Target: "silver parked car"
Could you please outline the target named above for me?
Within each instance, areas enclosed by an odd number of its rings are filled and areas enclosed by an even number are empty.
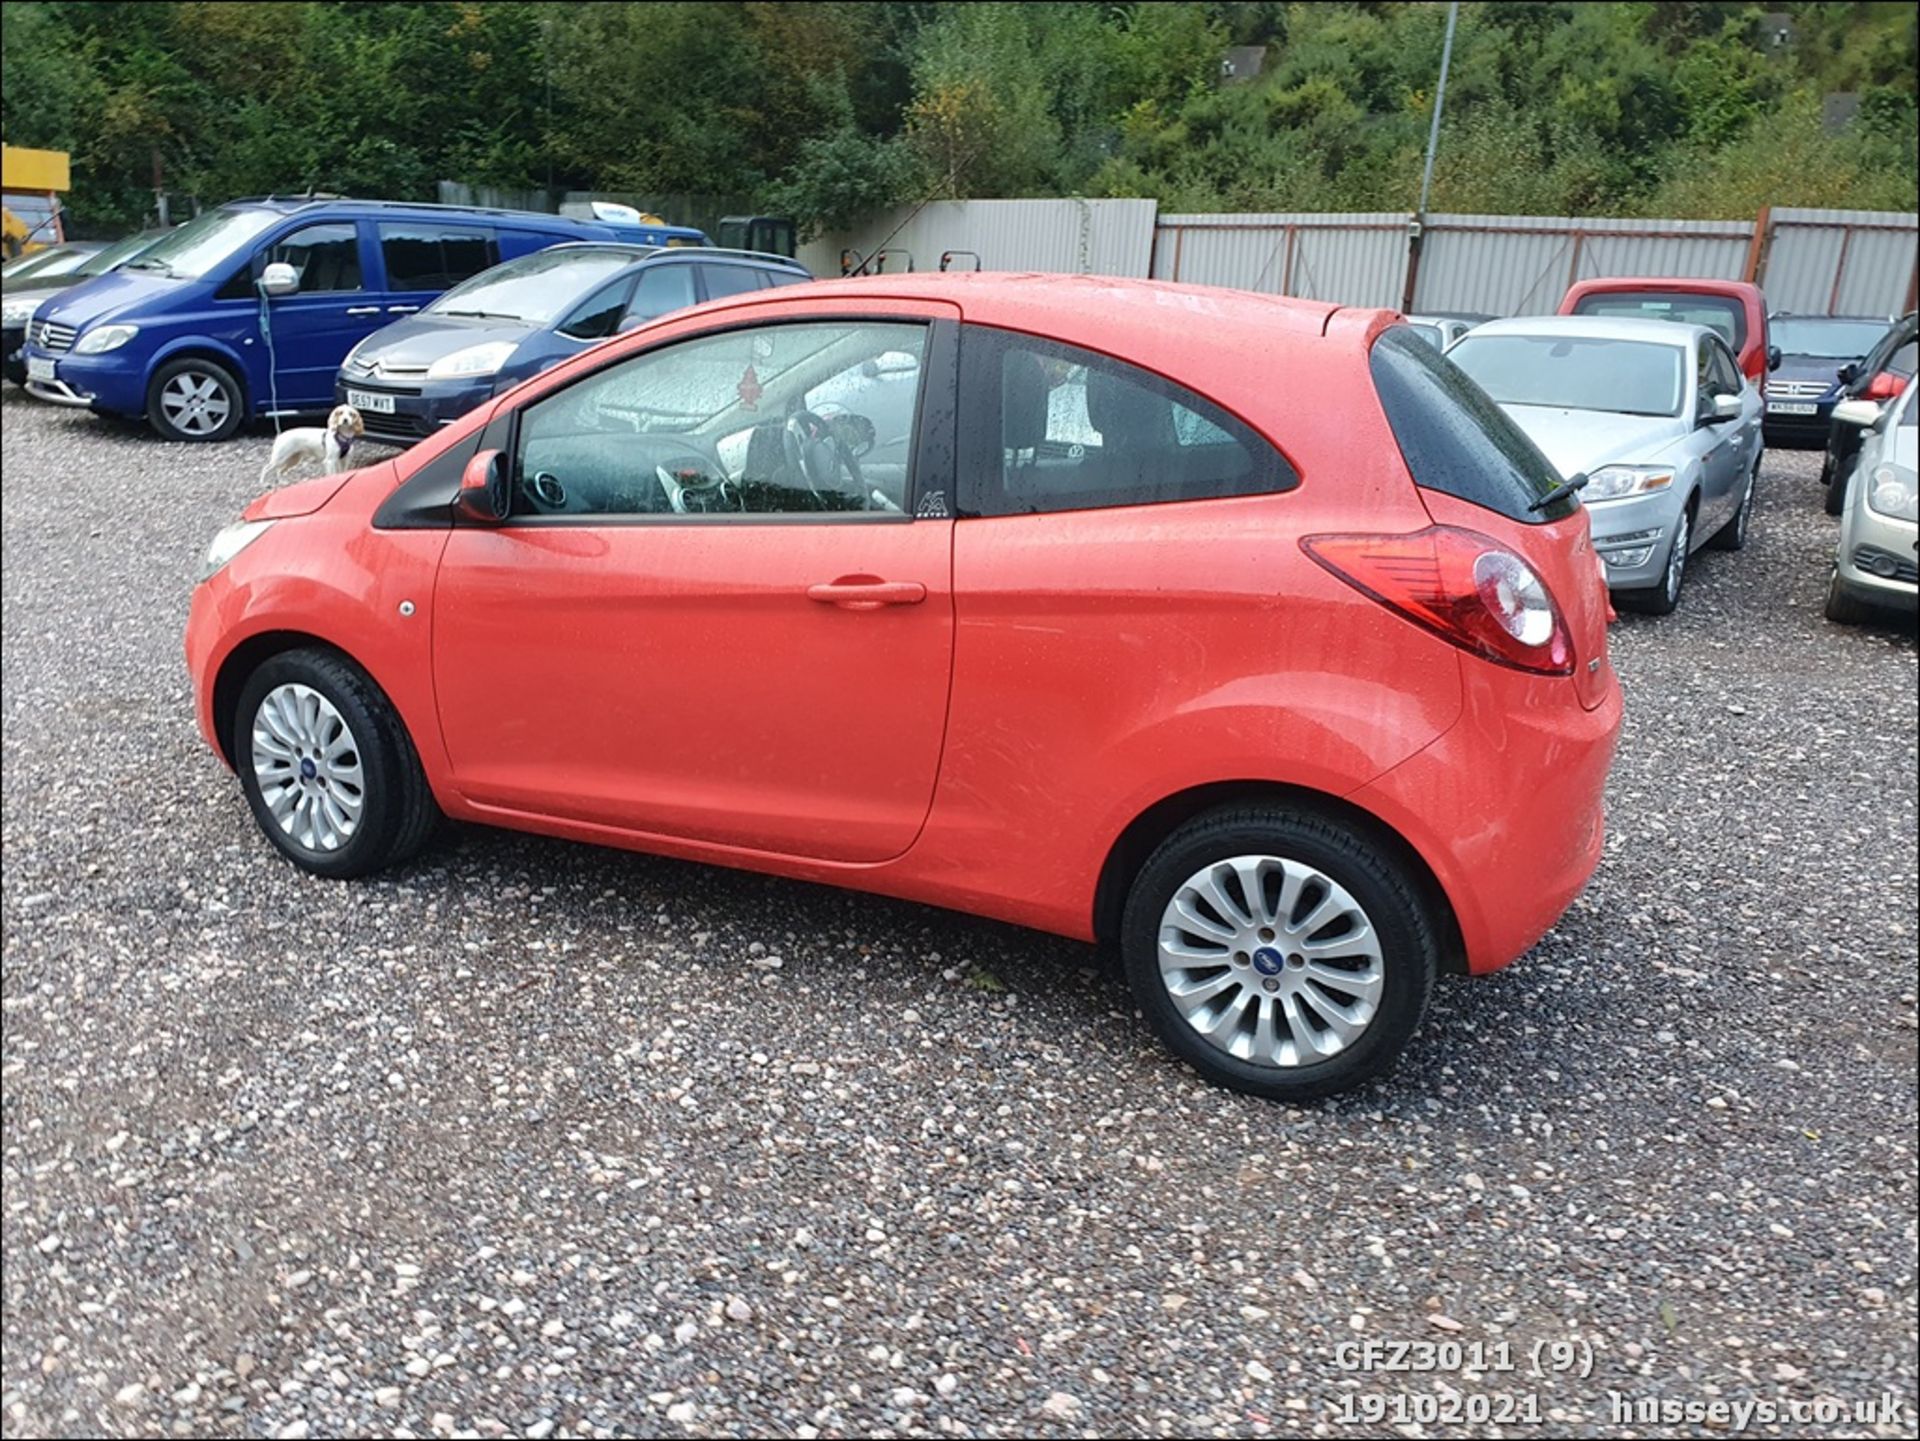
[[[1577,317],[1539,317],[1488,322],[1462,338],[1446,352],[1515,421],[1569,480],[1584,474],[1594,543],[1606,566],[1609,585],[1620,604],[1655,614],[1669,614],[1679,601],[1688,557],[1705,543],[1736,551],[1746,543],[1762,452],[1763,401],[1718,335],[1707,327],[1654,320]]]
[[[1834,423],[1867,426],[1856,463],[1848,479],[1835,564],[1826,603],[1826,616],[1839,623],[1858,624],[1880,610],[1920,613],[1920,462],[1915,449],[1920,436],[1920,384],[1909,383],[1899,397],[1883,406],[1860,398],[1843,402],[1834,411]]]

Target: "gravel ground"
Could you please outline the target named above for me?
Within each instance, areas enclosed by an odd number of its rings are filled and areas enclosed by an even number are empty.
[[[1916,1379],[1916,649],[1910,631],[1836,629],[1819,612],[1834,524],[1820,514],[1809,453],[1769,460],[1751,549],[1701,557],[1679,616],[1615,629],[1630,716],[1613,782],[1609,857],[1589,893],[1531,956],[1496,978],[1442,985],[1424,1032],[1392,1081],[1323,1108],[1289,1109],[1209,1090],[1161,1052],[1084,948],[907,904],[501,833],[460,830],[394,878],[347,885],[309,880],[275,857],[195,731],[179,640],[199,550],[253,493],[266,439],[198,449],[34,404],[9,387],[4,398],[4,1425],[8,1435],[1373,1434],[1335,1410],[1460,1396],[1538,1405],[1551,1432],[1617,1434],[1608,1393],[1673,1402],[1900,1398],[1902,1417],[1843,1434],[1913,1434]],[[1354,1369],[1343,1341],[1503,1343],[1466,1375]],[[1525,1425],[1429,1424],[1404,1434],[1522,1434]]]

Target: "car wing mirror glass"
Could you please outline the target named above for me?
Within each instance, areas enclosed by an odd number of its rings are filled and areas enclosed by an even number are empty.
[[[1783,357],[1780,347],[1776,345],[1769,345],[1767,352],[1767,362],[1769,371],[1777,370],[1781,365]]]
[[[455,502],[456,513],[476,524],[496,525],[504,521],[509,511],[508,466],[503,452],[496,450],[481,450],[470,459],[464,469]]]

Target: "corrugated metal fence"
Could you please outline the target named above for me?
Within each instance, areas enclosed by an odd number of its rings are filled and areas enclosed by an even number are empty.
[[[1574,279],[1634,274],[1754,279],[1778,309],[1809,313],[1883,315],[1914,307],[1920,244],[1920,216],[1897,213],[1786,209],[1764,211],[1752,221],[1598,219],[1429,214],[1416,246],[1409,213],[1156,214],[1152,200],[1068,200],[942,202],[884,217],[852,234],[827,237],[802,248],[802,256],[819,275],[841,274],[842,262],[893,271],[938,268],[943,254],[954,253],[957,269],[1026,270],[1138,275],[1417,312],[1550,313]]]

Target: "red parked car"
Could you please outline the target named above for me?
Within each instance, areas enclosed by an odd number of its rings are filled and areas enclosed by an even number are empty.
[[[1140,1006],[1164,1040],[1212,1081],[1289,1100],[1340,1091],[1386,1069],[1414,1031],[1436,973],[1495,970],[1529,949],[1582,889],[1601,851],[1603,789],[1622,709],[1607,653],[1606,598],[1584,511],[1541,455],[1461,373],[1387,313],[1190,287],[1089,277],[944,275],[851,280],[763,292],[687,310],[596,347],[522,384],[393,461],[269,494],[213,543],[185,637],[202,727],[277,848],[318,875],[360,876],[417,852],[439,814],[902,896],[1118,946]]]
[[[1564,294],[1557,313],[1568,315],[1662,319],[1705,326],[1716,331],[1735,354],[1742,371],[1764,395],[1767,375],[1781,363],[1781,353],[1770,341],[1766,299],[1760,287],[1748,282],[1689,277],[1642,278],[1613,277],[1578,281]]]

